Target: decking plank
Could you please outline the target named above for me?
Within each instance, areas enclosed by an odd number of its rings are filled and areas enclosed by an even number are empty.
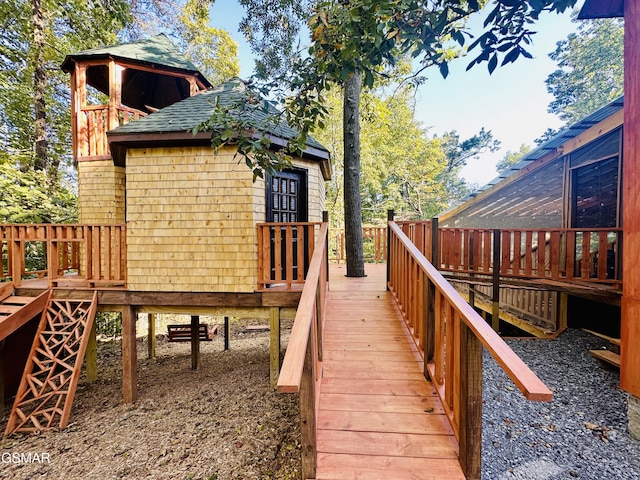
[[[457,442],[432,384],[424,378],[422,357],[401,319],[399,311],[385,285],[385,265],[366,265],[368,277],[355,279],[335,276],[336,267],[332,266],[327,308],[323,330],[323,375],[320,388],[317,422],[317,461],[316,480],[339,479],[464,479],[458,460]]]
[[[318,465],[316,475],[316,480],[464,480],[464,476],[460,469],[458,461],[454,459],[376,456],[320,453],[318,457]]]
[[[377,432],[357,431],[319,430],[318,435],[318,452],[331,453],[399,457],[446,458],[457,458],[457,445],[454,438],[448,435],[404,433],[381,434]]]
[[[424,413],[443,414],[444,410],[440,401],[436,394],[417,398],[409,396],[377,395],[351,394],[333,394],[322,392],[320,395],[320,403],[323,410],[328,411],[336,410],[351,411],[385,412],[394,413]]]
[[[341,367],[335,367],[324,370],[323,375],[326,378],[334,378],[351,379],[355,378],[364,379],[387,380],[413,380],[424,381],[424,375],[415,369],[410,369],[404,368],[396,370],[391,370],[383,368],[357,368],[348,364]],[[395,362],[402,366],[406,362]]]
[[[359,432],[402,433],[437,435],[454,435],[446,415],[421,413],[417,414],[405,413],[358,411],[328,411],[321,408],[318,417],[318,428],[322,430],[333,430]]]
[[[363,350],[357,351],[350,351],[345,349],[339,350],[334,350],[329,346],[323,345],[324,351],[323,358],[327,360],[346,361],[358,361],[362,360],[369,361],[385,361],[408,362],[419,359],[419,355],[417,352],[410,350],[399,352],[393,352],[393,355],[388,355],[383,359],[380,352],[372,350],[370,351]]]

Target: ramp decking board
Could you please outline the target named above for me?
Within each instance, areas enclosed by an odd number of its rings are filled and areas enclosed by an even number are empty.
[[[385,290],[385,278],[381,267],[367,265],[368,277],[355,279],[335,275],[332,269],[324,327],[323,358],[323,374],[320,388],[317,424],[317,459],[316,480],[371,479],[464,479],[459,462],[457,442],[432,384],[424,378],[421,355],[406,329],[390,293]]]

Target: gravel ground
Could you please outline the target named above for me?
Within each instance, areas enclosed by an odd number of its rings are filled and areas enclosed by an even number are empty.
[[[588,350],[607,347],[606,341],[580,330],[569,330],[554,340],[516,339],[507,340],[512,349],[523,359],[554,393],[554,401],[547,403],[528,402],[486,352],[484,361],[483,424],[483,463],[482,478],[489,480],[500,479],[545,480],[568,479],[640,479],[640,443],[629,436],[627,428],[627,394],[619,389],[619,372],[604,369],[588,354]]]

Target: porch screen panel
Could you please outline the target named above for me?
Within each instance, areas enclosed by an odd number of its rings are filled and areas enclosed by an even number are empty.
[[[570,154],[569,164],[571,171],[571,226],[577,228],[605,228],[618,226],[619,182],[619,165],[622,129],[618,128]]]
[[[557,159],[514,182],[496,191],[487,197],[476,202],[447,222],[448,226],[464,228],[548,228],[561,227],[563,223],[563,188],[564,156]]]
[[[617,226],[618,183],[618,156],[606,160],[584,166],[573,170],[573,188],[574,192],[573,207],[573,228],[601,228]]]

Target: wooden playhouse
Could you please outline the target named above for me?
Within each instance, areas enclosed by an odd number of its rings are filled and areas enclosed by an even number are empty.
[[[2,275],[12,278],[13,288],[0,298],[0,309],[8,309],[13,298],[34,297],[49,289],[52,305],[66,301],[63,306],[41,306],[40,311],[73,309],[80,304],[83,312],[117,311],[122,314],[123,389],[125,403],[137,400],[136,314],[173,313],[191,315],[192,365],[197,366],[198,314],[263,319],[271,326],[271,380],[275,386],[280,362],[280,319],[294,316],[325,210],[325,183],[332,175],[328,151],[310,137],[301,156],[292,158],[290,168],[266,177],[254,179],[253,173],[238,156],[234,143],[214,151],[210,143],[211,131],[192,134],[193,128],[208,119],[218,105],[232,106],[247,95],[257,98],[246,83],[236,78],[213,88],[194,66],[162,35],[133,43],[95,49],[67,56],[61,68],[71,75],[73,152],[78,174],[80,224],[59,225],[3,225],[0,232],[8,260]],[[96,377],[95,331],[89,314],[83,314],[72,331],[83,338],[81,349],[86,349],[87,378]],[[269,138],[272,149],[280,149],[298,133],[283,123],[267,123],[253,134]],[[31,430],[60,419],[56,409],[30,414],[15,402],[12,413],[29,419],[11,426],[30,425]],[[46,253],[46,270],[31,272],[25,268],[25,249],[38,242]],[[34,328],[20,330],[38,313],[30,312],[29,318],[17,312],[15,327],[0,339],[34,338]],[[81,362],[62,377],[53,394],[66,396],[70,390],[61,385],[76,381]],[[33,380],[52,373],[26,371],[17,397],[28,395]],[[247,112],[259,125],[267,105],[261,100]],[[28,361],[28,369],[42,362],[34,345]],[[58,403],[71,405],[72,395]],[[35,396],[53,393],[32,391]],[[85,352],[75,351],[81,360]],[[22,369],[13,362],[11,369]]]

